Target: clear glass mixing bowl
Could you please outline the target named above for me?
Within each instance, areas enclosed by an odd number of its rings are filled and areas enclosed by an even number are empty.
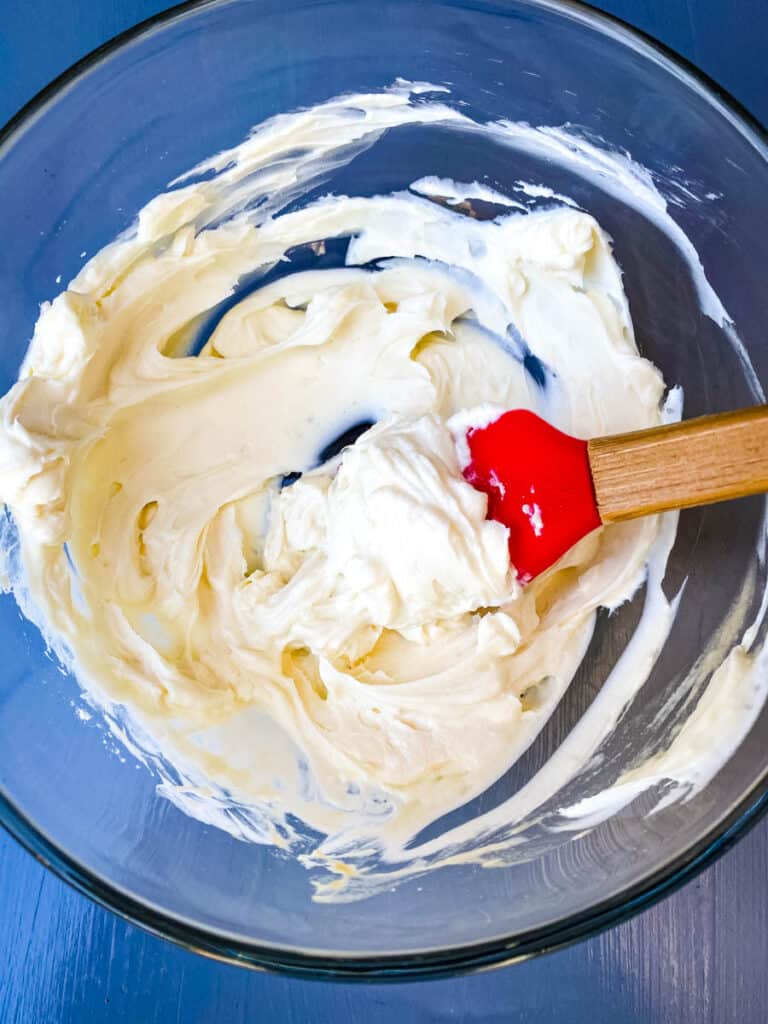
[[[768,264],[768,152],[762,129],[711,83],[654,43],[583,6],[539,0],[413,3],[397,0],[224,0],[183,5],[119,38],[58,79],[4,130],[0,144],[0,386],[4,392],[15,378],[42,301],[53,297],[84,260],[130,225],[138,208],[197,161],[240,140],[259,120],[348,91],[379,90],[397,77],[451,84],[452,98],[478,119],[505,118],[555,126],[571,122],[630,153],[654,172],[695,177],[699,193],[718,193],[718,202],[700,203],[680,192],[672,212],[699,250],[707,275],[729,310],[761,380],[768,374],[766,271]],[[437,973],[516,959],[578,938],[634,912],[687,878],[747,827],[764,807],[768,766],[768,709],[728,763],[697,797],[648,817],[641,799],[582,836],[539,831],[529,857],[508,868],[446,867],[359,903],[313,904],[306,869],[271,849],[244,843],[187,817],[156,792],[152,774],[119,750],[97,719],[78,716],[78,685],[47,655],[39,635],[7,594],[0,601],[0,819],[21,842],[83,892],[157,933],[219,957],[301,973],[376,977]],[[719,327],[702,315],[687,268],[667,238],[634,210],[557,166],[443,129],[405,128],[392,133],[333,177],[324,188],[364,193],[394,190],[425,174],[494,181],[538,180],[574,196],[599,219],[615,240],[641,348],[663,371],[668,382],[685,382],[687,415],[752,403],[743,364]],[[628,766],[652,727],[668,737],[690,711],[683,701],[660,722],[653,718],[727,615],[746,573],[765,574],[754,553],[764,503],[757,499],[683,514],[669,569],[670,593],[688,576],[674,630],[639,698],[613,735],[606,760]],[[555,749],[593,699],[640,613],[637,600],[610,619],[601,617],[587,657],[561,705],[530,752],[501,785],[505,791],[521,784]],[[476,811],[498,798],[498,790],[476,801]]]

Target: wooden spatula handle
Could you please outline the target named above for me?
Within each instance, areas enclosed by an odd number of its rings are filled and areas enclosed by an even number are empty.
[[[743,410],[702,417],[652,429],[590,440],[587,446],[599,513],[604,523],[624,520],[671,509],[691,507],[768,491],[768,404]]]

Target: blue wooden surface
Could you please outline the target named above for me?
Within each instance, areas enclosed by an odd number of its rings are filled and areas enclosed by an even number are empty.
[[[730,853],[683,890],[631,921],[580,945],[524,964],[486,974],[446,981],[383,986],[301,982],[249,972],[198,958],[138,930],[93,905],[44,870],[9,838],[0,833],[0,1024],[168,1024],[238,1024],[264,1021],[309,1024],[462,1022],[592,1024],[608,1021],[624,1024],[764,1024],[768,1016],[768,823],[763,821]],[[765,0],[603,0],[601,6],[653,34],[695,62],[768,123],[768,5]],[[170,5],[159,0],[0,0],[0,123],[69,64],[116,33]]]

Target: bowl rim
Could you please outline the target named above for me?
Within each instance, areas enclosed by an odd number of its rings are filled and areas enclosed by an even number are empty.
[[[0,790],[0,825],[39,862],[92,901],[146,931],[196,953],[233,964],[305,978],[324,979],[394,981],[441,977],[511,964],[573,944],[625,920],[675,891],[723,854],[768,812],[768,769],[722,819],[692,847],[616,895],[581,912],[519,934],[456,947],[395,954],[350,955],[341,953],[325,954],[251,942],[218,933],[158,909],[134,897],[80,864],[40,830]],[[737,99],[689,60],[644,31],[581,0],[518,0],[520,4],[566,16],[613,37],[677,75],[721,113],[768,162],[768,130]],[[183,0],[114,36],[66,69],[29,100],[0,130],[0,154],[70,84],[124,46],[153,30],[205,8],[225,5],[229,0]],[[436,6],[471,8],[505,14],[504,0],[432,0]]]

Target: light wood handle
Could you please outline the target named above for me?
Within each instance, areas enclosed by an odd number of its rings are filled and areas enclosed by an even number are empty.
[[[630,519],[657,512],[706,504],[768,491],[768,404],[738,411],[712,415],[641,431],[591,440],[588,444],[589,459],[600,518],[606,523]]]

